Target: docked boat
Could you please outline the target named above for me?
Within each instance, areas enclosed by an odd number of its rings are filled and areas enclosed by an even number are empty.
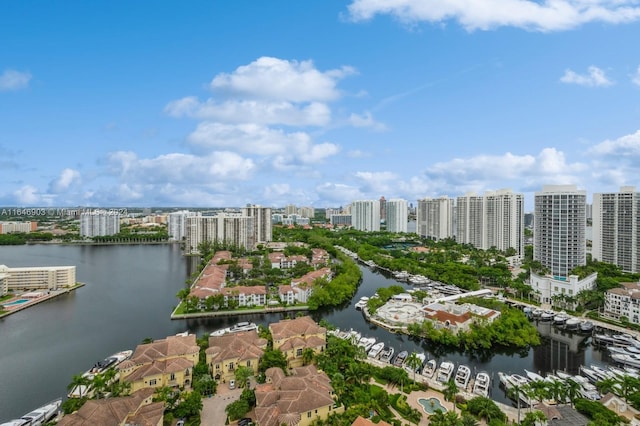
[[[1,424],[0,426],[37,426],[42,425],[50,421],[59,415],[62,402],[62,399],[57,399],[25,414],[19,419],[15,419]]]
[[[578,375],[579,376],[574,376],[570,379],[581,386],[580,392],[583,397],[590,400],[595,401],[600,400],[601,396],[596,387],[586,378]]]
[[[466,365],[460,364],[457,369],[454,381],[458,387],[462,389],[466,389],[469,383],[471,375],[471,369]]]
[[[380,355],[380,359],[381,361],[389,363],[393,357],[394,353],[394,348],[390,346],[384,348]]]
[[[561,311],[554,316],[553,319],[554,324],[559,325],[564,325],[570,317],[565,311]]]
[[[397,271],[393,273],[394,277],[399,280],[405,280],[410,277],[410,274],[406,271],[402,270],[404,271]]]
[[[227,334],[238,333],[238,332],[258,330],[258,326],[254,323],[250,322],[240,322],[230,327],[224,328],[210,333],[210,336],[218,337]]]
[[[598,377],[601,380],[611,379],[615,377],[614,373],[597,365],[592,364],[590,367]]]
[[[593,335],[593,341],[595,344],[607,346],[612,345],[616,342],[615,341],[612,336],[605,334],[598,333]]]
[[[426,362],[422,371],[422,375],[428,378],[432,378],[434,375],[437,369],[437,363],[435,359],[431,359]]]
[[[579,326],[579,330],[583,333],[591,333],[595,327],[593,322],[589,321],[582,321]]]
[[[384,344],[383,342],[379,342],[374,344],[371,348],[368,353],[368,357],[374,358],[374,359],[378,357],[381,353],[384,348]]]
[[[94,374],[101,373],[105,371],[110,367],[114,367],[130,357],[133,353],[132,350],[125,350],[112,355],[106,358],[102,361],[97,362],[89,371],[89,373]]]
[[[525,369],[525,374],[530,381],[539,381],[541,382],[545,380],[546,379],[542,376],[536,373]]]
[[[595,383],[600,380],[602,380],[595,371],[590,368],[584,366],[580,366],[580,373],[590,381],[593,383]]]
[[[448,382],[451,378],[453,374],[454,370],[454,363],[447,361],[443,361],[440,365],[437,374],[437,381],[444,383]]]
[[[553,320],[556,315],[556,314],[554,311],[550,310],[544,310],[540,316],[540,320],[543,321],[549,321]]]
[[[564,381],[571,379],[573,376],[570,374],[564,371],[558,370],[556,370],[556,376],[560,378],[562,380],[566,380]]]
[[[406,359],[408,356],[408,351],[404,350],[400,352],[399,352],[395,359],[394,358],[393,365],[396,366],[402,366],[406,360]]]
[[[417,352],[416,357],[420,362],[420,364],[416,367],[415,371],[419,373],[422,368],[422,364],[423,365],[426,359],[426,355],[423,353],[418,353]]]
[[[635,368],[640,368],[640,356],[633,354],[619,354],[615,353],[610,356],[614,361],[625,366],[629,366]]]
[[[545,311],[539,308],[537,308],[533,310],[531,314],[533,318],[540,318],[544,312]]]
[[[363,347],[365,352],[368,353],[376,342],[376,339],[372,337],[361,337],[357,345],[361,347]]]
[[[577,330],[582,322],[579,318],[571,317],[566,320],[565,324],[565,328],[568,330]]]
[[[484,397],[488,397],[490,386],[490,377],[487,372],[483,371],[476,375],[473,387],[473,393]]]

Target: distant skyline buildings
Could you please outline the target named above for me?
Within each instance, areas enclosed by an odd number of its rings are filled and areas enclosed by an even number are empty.
[[[352,225],[354,229],[362,231],[380,231],[380,205],[379,200],[360,200],[352,202],[351,207]]]
[[[80,218],[80,225],[79,230],[80,236],[85,237],[108,236],[118,234],[120,231],[120,214],[109,210],[95,210],[93,211],[81,213]]]
[[[448,238],[454,238],[454,200],[446,196],[436,198],[425,198],[418,201],[416,217],[416,233],[423,237],[432,239],[437,241]]]
[[[391,199],[383,202],[386,216],[386,230],[390,232],[399,233],[406,233],[408,228],[408,204],[407,200],[401,199]],[[380,199],[384,201],[384,196]],[[381,200],[381,206],[383,205]]]

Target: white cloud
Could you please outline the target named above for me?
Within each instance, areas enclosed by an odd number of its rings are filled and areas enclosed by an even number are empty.
[[[287,101],[273,102],[250,100],[231,100],[220,103],[210,99],[202,103],[194,97],[187,97],[169,103],[165,108],[165,112],[174,117],[180,117],[184,116],[201,119],[216,120],[229,123],[252,123],[269,125],[280,124],[291,126],[325,126],[331,121],[331,110],[325,103],[315,102],[303,105],[297,105]]]
[[[348,75],[355,73],[354,68],[346,67],[322,72],[316,69],[312,61],[291,61],[270,57],[262,57],[249,64],[239,67],[231,74],[223,73],[219,74],[211,81],[211,89],[227,92],[242,98],[297,102],[329,101],[337,99],[341,95],[336,87],[337,81]]]
[[[73,185],[79,182],[81,178],[80,172],[76,170],[69,168],[65,168],[60,174],[58,178],[54,180],[50,184],[50,192],[55,193],[63,192],[67,190]]]
[[[631,79],[633,84],[640,86],[640,67],[639,65],[634,75],[633,74]]]
[[[320,184],[315,187],[315,190],[319,198],[324,201],[329,205],[341,204],[344,205],[349,203],[354,200],[363,199],[366,197],[357,187],[350,185],[327,182],[326,183]]]
[[[316,163],[330,156],[337,154],[339,146],[329,143],[314,144],[310,136],[304,132],[287,133],[282,130],[270,128],[254,124],[240,124],[236,125],[213,122],[205,122],[199,124],[196,129],[188,138],[189,143],[203,150],[218,149],[233,150],[247,155],[272,157],[273,163],[282,166],[293,165],[297,163],[310,164]]]
[[[362,183],[360,189],[363,193],[374,194],[378,194],[382,195],[396,192],[395,183],[398,178],[396,174],[390,172],[386,172],[355,172],[354,177]]]
[[[564,74],[560,79],[561,82],[569,84],[574,84],[592,87],[607,87],[612,85],[613,81],[609,80],[603,70],[595,66],[589,66],[587,74],[579,74],[569,69],[566,70]]]
[[[499,27],[514,27],[544,32],[568,30],[590,22],[603,22],[615,24],[633,22],[640,18],[640,7],[636,0],[544,0],[540,1],[524,0],[502,0],[498,2],[486,0],[353,0],[348,7],[349,17],[355,21],[369,20],[378,15],[390,15],[405,23],[411,24],[420,22],[441,23],[451,20],[457,21],[468,30],[487,30]]]
[[[41,197],[37,190],[38,189],[31,185],[26,185],[13,192],[15,199],[19,205],[23,205],[32,206],[37,204],[41,202]]]
[[[640,129],[634,133],[629,135],[626,135],[614,140],[606,140],[596,145],[589,149],[589,153],[598,156],[630,157],[635,157],[640,161]]]
[[[352,113],[349,118],[349,122],[353,127],[362,128],[370,128],[377,131],[383,131],[387,129],[385,125],[374,120],[371,113],[367,111],[366,113],[360,114]]]
[[[13,91],[22,89],[27,88],[32,77],[32,75],[28,72],[22,72],[10,69],[6,69],[0,76],[0,91]]]

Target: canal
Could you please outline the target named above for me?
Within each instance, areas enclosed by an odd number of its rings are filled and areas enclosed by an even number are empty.
[[[0,246],[0,263],[10,267],[33,266],[76,265],[77,280],[87,284],[76,291],[24,310],[0,320],[0,422],[22,415],[30,410],[67,393],[66,387],[73,375],[81,373],[110,354],[126,349],[133,349],[147,337],[157,339],[188,330],[199,335],[242,321],[252,321],[265,325],[282,319],[284,314],[260,314],[234,317],[170,320],[170,312],[177,303],[176,295],[195,266],[193,260],[183,257],[177,245],[72,246],[47,245]],[[399,283],[393,279],[362,265],[363,279],[352,302],[340,307],[311,313],[315,320],[324,319],[342,329],[353,329],[401,350],[423,352],[430,358],[468,364],[473,373],[486,370],[493,378],[492,398],[503,403],[508,401],[498,384],[497,371],[523,373],[523,369],[544,373],[558,369],[577,374],[580,365],[606,362],[606,354],[592,347],[588,336],[574,335],[557,330],[547,323],[537,325],[544,338],[540,347],[519,351],[490,351],[472,354],[428,344],[424,340],[390,332],[366,322],[361,312],[353,307],[361,296],[370,296],[379,288]]]

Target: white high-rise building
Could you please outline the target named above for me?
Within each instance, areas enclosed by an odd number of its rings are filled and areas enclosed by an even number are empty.
[[[638,250],[640,239],[640,193],[636,192],[635,187],[627,186],[622,188],[616,193],[593,193],[592,226],[593,233],[592,242],[592,253],[593,259],[619,266],[623,271],[633,273],[640,272],[640,251]]]
[[[435,240],[439,240],[454,237],[454,200],[444,196],[437,198],[425,198],[418,201],[416,223],[416,231],[418,235]]]
[[[181,241],[185,238],[186,234],[186,218],[189,217],[199,216],[202,214],[199,212],[193,212],[186,210],[182,210],[184,211],[180,211],[169,213],[168,218],[168,230],[169,238],[176,241]]]
[[[185,255],[198,254],[198,247],[202,242],[207,241],[223,243],[235,245],[251,250],[255,248],[256,243],[254,226],[255,218],[236,214],[221,213],[215,216],[203,216],[187,217],[185,248]]]
[[[594,288],[597,274],[593,274],[580,281],[577,275],[571,275],[571,271],[578,266],[586,265],[586,191],[578,190],[575,185],[548,185],[535,194],[534,223],[534,246],[533,259],[539,261],[550,273],[544,276],[531,273],[531,287],[538,292],[542,303],[554,303],[558,297],[567,297],[574,298],[580,291]]]
[[[354,201],[351,206],[352,224],[354,229],[362,231],[380,231],[380,205],[378,200],[360,200],[358,201]]]
[[[109,210],[94,210],[92,211],[80,213],[80,236],[85,237],[105,236],[118,234],[120,231],[120,214]]]
[[[256,244],[259,243],[264,243],[271,242],[273,238],[272,233],[272,209],[269,207],[263,207],[259,205],[248,205],[242,209],[242,215],[245,216],[254,218],[253,224],[254,234],[253,238]]]
[[[524,257],[524,194],[516,194],[506,189],[497,191],[487,191],[484,196],[478,196],[474,194],[469,194],[457,198],[457,230],[456,235],[457,241],[463,244],[470,244],[477,248],[486,250],[492,247],[505,251],[510,248],[515,249],[518,256]]]
[[[403,233],[407,233],[408,221],[408,204],[406,200],[402,199],[391,199],[386,201],[385,200],[386,218],[386,230],[390,232]]]

